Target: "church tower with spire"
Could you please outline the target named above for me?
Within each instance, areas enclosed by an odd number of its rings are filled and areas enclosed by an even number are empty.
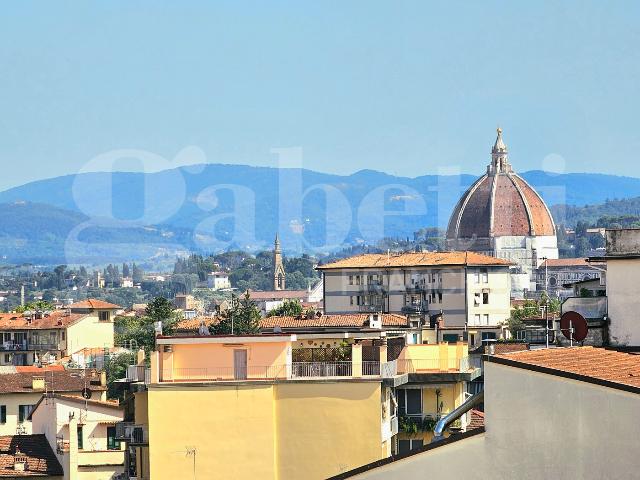
[[[285,276],[286,276],[282,259],[282,255],[280,241],[279,236],[280,235],[276,234],[274,245],[273,256],[273,290],[285,290]]]

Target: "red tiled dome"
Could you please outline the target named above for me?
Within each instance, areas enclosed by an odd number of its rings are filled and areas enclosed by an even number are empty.
[[[498,136],[492,151],[492,162],[486,174],[476,181],[465,193],[456,206],[450,219],[447,232],[447,239],[468,238],[485,238],[501,236],[555,236],[555,225],[546,204],[533,188],[523,179],[512,171],[507,155],[507,150],[502,140],[501,130],[498,128]]]

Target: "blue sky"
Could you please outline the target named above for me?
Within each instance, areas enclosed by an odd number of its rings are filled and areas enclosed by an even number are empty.
[[[36,179],[78,172],[95,156],[116,149],[142,149],[172,160],[184,147],[197,146],[203,154],[175,161],[187,163],[193,158],[212,162],[277,165],[271,148],[302,146],[305,167],[326,172],[347,173],[369,168],[412,177],[451,169],[480,174],[487,163],[497,124],[501,125],[516,170],[543,169],[572,172],[585,171],[640,176],[637,157],[640,146],[637,120],[640,104],[640,10],[638,2],[357,2],[42,2],[5,3],[0,21],[0,158],[3,168],[0,190]],[[124,160],[120,168],[135,169]]]

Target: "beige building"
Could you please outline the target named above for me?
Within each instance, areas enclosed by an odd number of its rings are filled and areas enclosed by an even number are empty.
[[[483,338],[496,338],[503,323],[510,317],[510,304],[511,282],[509,261],[473,252],[426,252],[422,253],[381,254],[366,254],[345,259],[316,267],[323,273],[324,291],[324,308],[326,314],[345,314],[368,312],[391,313],[407,315],[414,321],[429,325],[429,317],[442,314],[443,324],[448,330],[447,337],[439,340],[457,341],[461,335],[469,335],[469,345],[477,343]]]
[[[29,372],[15,372],[16,368],[20,369],[23,367],[15,367],[12,373],[0,373],[0,435],[30,434],[34,431],[29,417],[34,407],[45,393],[53,391],[67,395],[80,396],[89,392],[92,398],[106,400],[106,377],[89,370],[49,370],[45,368]]]
[[[63,469],[65,480],[87,480],[112,479],[124,472],[124,446],[116,438],[116,424],[124,419],[124,409],[115,402],[90,399],[59,394],[43,395],[30,414],[34,431],[45,435]]]
[[[0,314],[0,365],[26,366],[36,363],[50,363],[86,348],[112,348],[114,344],[114,322],[115,312],[121,307],[98,300],[90,299],[75,303],[64,309],[50,312],[30,311],[19,313]]]
[[[462,471],[466,478],[477,479],[602,479],[637,479],[640,467],[636,442],[640,432],[637,413],[640,409],[640,356],[590,347],[575,347],[527,351],[487,357],[484,364],[485,386],[485,426],[424,447],[404,456],[379,461],[333,477],[333,479],[382,480],[397,478],[409,480],[427,478],[434,480],[460,478]]]

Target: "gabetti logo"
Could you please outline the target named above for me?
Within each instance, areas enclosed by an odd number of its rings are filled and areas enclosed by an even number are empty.
[[[197,250],[209,253],[216,253],[232,248],[258,250],[271,248],[271,238],[257,238],[256,232],[265,222],[276,226],[286,250],[292,252],[326,252],[340,248],[356,237],[362,244],[374,244],[382,238],[395,235],[394,226],[403,217],[430,218],[436,220],[430,226],[446,226],[452,207],[466,190],[459,167],[451,166],[437,168],[437,184],[426,185],[423,191],[398,183],[368,185],[368,190],[360,191],[357,203],[345,193],[345,185],[338,183],[310,183],[304,174],[302,147],[274,148],[271,152],[277,157],[277,184],[266,182],[261,188],[271,189],[270,196],[276,198],[274,211],[265,211],[264,206],[256,204],[265,196],[240,182],[200,183],[197,192],[187,191],[186,176],[197,179],[206,167],[206,156],[200,148],[191,146],[182,150],[172,160],[148,151],[133,149],[120,149],[101,154],[87,162],[76,176],[72,187],[73,197],[78,208],[89,218],[72,230],[67,239],[65,249],[68,263],[100,262],[102,258],[113,258],[114,250],[137,251],[142,255],[172,254]],[[161,241],[155,243],[146,237],[137,244],[119,244],[117,230],[133,230],[158,231]],[[184,234],[176,235],[168,225],[174,225],[183,214],[198,220]],[[545,197],[549,196],[559,203],[565,199],[564,187],[543,187],[538,190]],[[546,168],[558,171],[564,169],[564,160],[556,154],[545,157],[543,163]],[[124,184],[121,165],[138,164],[137,175],[126,177],[128,183]],[[312,218],[305,214],[306,208],[315,204],[323,206],[314,210],[322,213]],[[323,233],[321,242],[316,234],[310,240],[307,229],[312,228]],[[435,211],[429,211],[425,197],[435,198]],[[139,182],[131,186],[131,178]]]

